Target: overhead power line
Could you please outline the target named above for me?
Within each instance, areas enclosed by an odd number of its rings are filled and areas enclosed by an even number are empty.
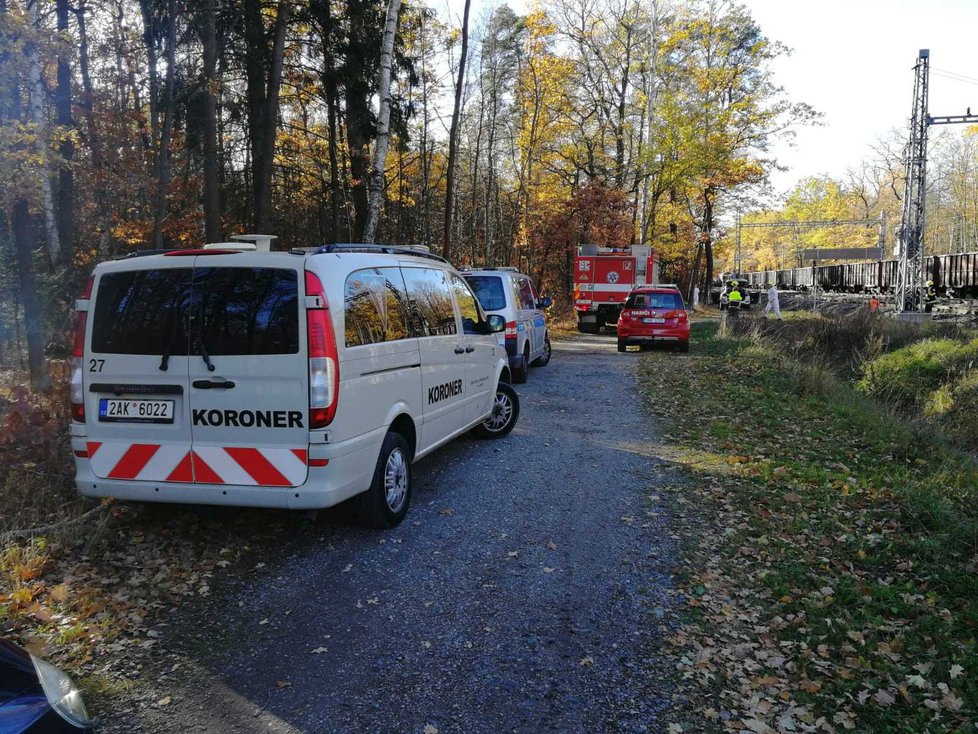
[[[969,76],[955,72],[932,67],[930,71],[936,75],[968,83],[978,84],[978,78]]]

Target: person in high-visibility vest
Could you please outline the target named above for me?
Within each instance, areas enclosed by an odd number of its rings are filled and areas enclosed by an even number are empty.
[[[735,316],[739,311],[743,300],[743,296],[739,290],[739,286],[735,280],[731,284],[731,290],[728,296],[728,311]]]

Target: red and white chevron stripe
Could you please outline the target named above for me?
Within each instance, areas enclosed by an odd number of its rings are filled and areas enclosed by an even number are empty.
[[[93,471],[99,478],[165,482],[290,487],[299,486],[305,481],[307,473],[307,449],[202,446],[189,451],[184,444],[175,445],[117,442],[87,442],[87,453]]]

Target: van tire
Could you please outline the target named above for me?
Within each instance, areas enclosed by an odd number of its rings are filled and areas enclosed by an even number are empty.
[[[528,377],[530,360],[529,359],[529,345],[528,342],[524,349],[520,365],[515,369],[513,371],[513,383],[518,384],[523,384],[527,382]]]
[[[475,435],[480,438],[487,439],[501,438],[509,434],[513,429],[518,419],[520,410],[519,401],[516,391],[509,384],[499,381],[493,401],[493,412],[488,418],[473,429]]]
[[[364,526],[377,529],[391,528],[399,524],[406,516],[410,502],[412,489],[411,450],[405,438],[399,433],[391,431],[386,436],[382,445],[370,489],[354,498],[354,507],[357,518]]]
[[[627,348],[627,343],[625,340],[619,339],[617,343],[617,352],[626,352]]]
[[[552,349],[549,337],[546,337],[544,347],[543,354],[533,362],[533,366],[539,367],[546,366],[550,361],[552,354]]]

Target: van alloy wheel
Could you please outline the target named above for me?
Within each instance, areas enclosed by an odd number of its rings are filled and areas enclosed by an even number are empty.
[[[356,513],[361,523],[368,527],[381,529],[393,527],[402,521],[408,510],[411,497],[411,448],[403,436],[392,429],[386,436],[381,447],[370,488],[351,500]]]
[[[399,448],[395,448],[389,455],[386,463],[385,474],[385,488],[386,500],[388,507],[392,513],[398,513],[402,508],[407,497],[408,487],[408,463],[404,454]]]
[[[476,435],[483,438],[501,438],[507,435],[513,430],[519,415],[519,399],[513,387],[506,383],[500,382],[497,386],[491,413],[484,421],[475,428]]]
[[[496,395],[491,416],[485,422],[486,427],[491,431],[498,431],[502,429],[511,418],[513,408],[512,403],[509,398],[505,393],[500,392]]]

